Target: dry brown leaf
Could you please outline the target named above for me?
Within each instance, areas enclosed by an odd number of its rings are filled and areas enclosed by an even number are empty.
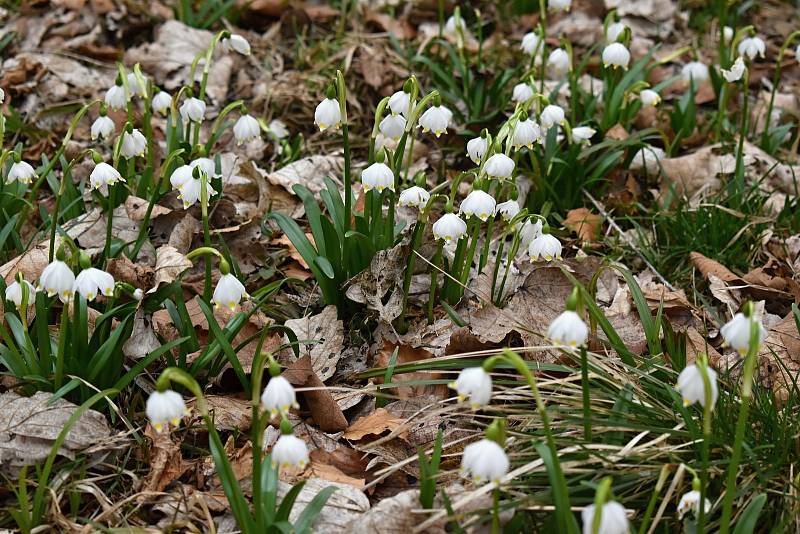
[[[138,222],[144,220],[149,203],[147,200],[132,195],[127,197],[124,203],[124,206],[128,216],[132,220]],[[173,212],[171,209],[155,204],[152,209],[150,216],[151,219]]]
[[[376,354],[374,367],[387,367],[394,351],[397,347],[398,353],[395,366],[433,358],[433,354],[425,349],[412,347],[408,345],[396,345],[384,339],[381,350]],[[447,394],[447,388],[443,385],[416,385],[414,386],[399,386],[383,390],[402,399],[412,398],[427,395],[435,395],[444,398]],[[441,373],[413,372],[392,376],[392,383],[399,384],[410,381],[441,378]],[[383,383],[382,377],[375,380],[378,383]]]
[[[282,375],[296,387],[313,388],[307,391],[300,392],[309,407],[312,417],[319,428],[327,432],[335,432],[345,430],[348,425],[347,421],[338,405],[328,389],[324,385],[311,366],[310,355],[305,355],[290,365]]]
[[[160,492],[180,476],[191,466],[182,459],[180,445],[172,440],[172,434],[168,432],[156,432],[149,423],[144,433],[152,442],[149,459],[150,469],[144,480],[143,492]]]
[[[606,132],[605,137],[609,139],[620,141],[626,140],[629,136],[629,134],[621,124],[617,123]]]
[[[32,282],[38,279],[41,273],[49,262],[49,241],[45,240],[30,248],[21,255],[7,262],[0,267],[0,275],[2,275],[7,285],[13,283],[15,277],[18,272],[22,272],[26,280]]]
[[[180,275],[184,271],[192,267],[192,263],[185,255],[180,252],[173,246],[165,245],[160,247],[156,251],[156,261],[154,286],[146,293],[153,293],[158,289],[161,284],[168,284],[174,282]]]
[[[725,282],[743,283],[743,280],[717,261],[709,258],[698,252],[691,252],[689,256],[690,260],[701,273],[707,278],[711,275],[713,275]]]
[[[363,489],[365,482],[365,478],[354,478],[344,473],[335,466],[318,461],[312,458],[307,471],[309,475],[318,478],[331,482],[335,485],[342,484],[352,486],[359,489]]]
[[[299,184],[305,186],[313,194],[317,196],[321,190],[325,188],[325,178],[331,178],[339,187],[343,186],[337,177],[341,175],[344,163],[343,157],[334,155],[315,155],[293,162],[278,170],[268,174],[266,178],[271,184],[283,187],[288,192],[294,195],[293,186]]]
[[[123,354],[129,358],[136,359],[142,358],[161,347],[161,343],[155,334],[152,323],[152,317],[146,314],[143,307],[139,307],[135,312],[133,328],[130,338],[125,343],[122,348]]]
[[[316,534],[341,534],[349,523],[354,519],[360,516],[370,508],[369,500],[363,492],[351,485],[339,485],[337,491],[329,498],[312,525],[312,531]],[[307,481],[297,498],[296,503],[290,514],[289,521],[293,523],[297,521],[300,514],[317,494],[325,488],[333,485],[329,481],[315,477],[311,477]],[[278,493],[279,499],[283,499],[291,486],[281,481]]]
[[[342,353],[344,339],[343,324],[334,305],[329,305],[324,308],[322,312],[317,315],[304,317],[300,319],[293,319],[285,321],[285,326],[294,332],[299,342],[299,351],[301,356],[309,355],[314,371],[321,381],[325,381],[332,377],[336,371],[336,367]],[[294,353],[291,349],[287,349],[281,353],[282,359],[289,361],[295,360]],[[289,343],[289,339],[285,335],[283,343]]]
[[[403,419],[392,416],[385,408],[379,408],[371,414],[358,419],[352,423],[342,435],[346,439],[355,441],[360,440],[366,436],[378,436],[386,432],[392,432],[402,425]]]
[[[289,251],[289,256],[297,262],[308,273],[309,266],[292,242],[287,235],[283,234],[280,237],[271,241],[269,245],[282,245],[287,247]],[[312,233],[305,233],[305,235],[312,245],[315,243]]]
[[[603,219],[600,215],[593,213],[588,208],[578,208],[569,211],[563,222],[564,226],[576,233],[581,240],[588,243],[596,240],[599,236],[600,231]]]
[[[800,333],[793,314],[789,313],[786,317],[781,320],[768,334],[764,344],[759,353],[759,370],[760,378],[765,386],[772,388],[777,400],[784,402],[788,400],[791,389],[795,386],[795,382],[800,371]]]
[[[247,432],[250,428],[252,421],[252,407],[251,402],[234,397],[217,395],[207,395],[206,398],[207,407],[213,418],[217,430]],[[187,407],[192,408],[197,404],[193,401],[187,403]]]

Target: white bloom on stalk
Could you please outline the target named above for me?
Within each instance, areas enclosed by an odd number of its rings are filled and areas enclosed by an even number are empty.
[[[432,106],[425,111],[419,119],[419,125],[424,132],[432,131],[437,138],[446,133],[452,117],[452,112],[446,107],[441,105],[439,106]]]
[[[136,288],[133,292],[132,296],[134,300],[139,301],[143,300],[144,295],[144,291],[140,288]]]
[[[575,142],[586,144],[590,143],[592,137],[596,134],[596,129],[586,126],[576,127],[577,128],[572,129],[572,137]]]
[[[143,82],[145,83],[140,83],[139,79],[134,72],[127,73],[127,82],[129,90],[132,96],[144,96],[146,92],[147,79],[143,77]]]
[[[235,311],[241,300],[249,298],[244,285],[231,273],[221,275],[214,292],[211,300],[215,307],[223,307],[227,308],[231,311]]]
[[[314,122],[319,127],[320,131],[324,131],[329,128],[338,129],[341,125],[341,112],[340,105],[337,99],[326,98],[317,105],[315,112],[315,117]]]
[[[618,67],[627,70],[631,57],[630,53],[626,47],[621,43],[614,42],[610,44],[603,50],[602,59],[605,67]]]
[[[542,140],[542,132],[538,124],[530,118],[518,121],[514,129],[512,145],[515,149],[519,149],[525,147],[532,149],[534,144]]]
[[[39,278],[38,289],[44,289],[49,297],[56,295],[64,302],[68,302],[73,293],[73,285],[75,281],[75,277],[72,271],[66,263],[60,260],[56,259],[46,266]]]
[[[24,161],[20,161],[12,164],[10,168],[6,179],[6,183],[17,181],[23,184],[30,184],[37,176],[34,168],[28,163]]]
[[[543,259],[549,262],[555,259],[561,259],[562,246],[559,240],[555,237],[548,233],[543,233],[531,241],[528,250],[531,262],[534,262]]]
[[[400,90],[391,95],[388,102],[388,106],[393,115],[401,114],[407,117],[410,115],[411,109],[411,94],[404,91],[405,90]]]
[[[249,42],[242,36],[237,34],[233,34],[228,38],[222,39],[221,44],[223,49],[227,52],[233,51],[246,56],[251,54],[251,48]]]
[[[622,505],[615,501],[609,501],[602,505],[600,525],[597,534],[627,534],[629,529],[629,525],[625,509]],[[582,512],[583,534],[592,534],[594,521],[595,505],[594,504],[584,507]]]
[[[521,209],[518,202],[512,199],[499,204],[496,207],[496,213],[501,215],[502,219],[507,222],[511,220],[519,213]]]
[[[556,48],[548,56],[547,64],[554,70],[556,74],[562,75],[568,72],[571,68],[571,61],[568,53],[563,48]]]
[[[481,366],[476,367],[469,367],[462,370],[455,381],[450,383],[449,387],[456,390],[459,400],[464,401],[469,400],[472,409],[476,409],[488,405],[491,399],[492,391],[492,381],[490,376]]]
[[[105,115],[100,115],[93,123],[90,131],[92,140],[107,140],[112,136],[115,130],[115,125],[112,119]]]
[[[658,92],[650,89],[643,89],[640,94],[640,100],[643,106],[651,106],[656,107],[661,101],[661,97]]]
[[[255,118],[248,114],[245,114],[240,117],[234,125],[233,130],[237,145],[244,143],[257,138],[260,136],[261,130],[259,123]]]
[[[535,92],[533,88],[529,84],[525,83],[520,83],[515,85],[512,91],[512,99],[514,102],[521,103],[525,102],[529,100],[534,96]]]
[[[126,107],[127,101],[125,90],[122,85],[114,85],[107,90],[104,99],[105,105],[113,110],[118,110]]]
[[[720,332],[723,337],[726,344],[743,355],[747,353],[750,347],[750,342],[751,324],[750,319],[742,313],[736,313],[731,321],[721,327]],[[767,332],[760,320],[756,320],[758,329],[758,335],[756,343],[759,348],[766,337]]]
[[[729,70],[721,69],[722,74],[726,81],[730,83],[734,83],[741,80],[747,68],[742,57],[741,56],[736,59],[734,63]]]
[[[532,241],[541,235],[543,224],[541,220],[537,218],[534,223],[529,219],[525,221],[525,222],[520,230],[520,252],[527,251]]]
[[[271,419],[279,414],[286,416],[291,408],[299,409],[299,404],[297,403],[295,389],[287,379],[282,376],[275,376],[270,379],[261,396],[261,402],[263,409],[269,412]]]
[[[430,193],[423,188],[418,186],[413,186],[402,191],[398,199],[398,205],[406,207],[413,207],[421,210],[425,208],[430,198]]]
[[[758,37],[751,37],[749,38],[742,39],[738,46],[737,51],[740,56],[746,56],[751,60],[755,59],[757,56],[764,57],[766,49],[764,41]]]
[[[203,185],[201,180],[206,180],[206,192],[207,196],[206,200],[217,193],[210,185],[208,175],[204,175],[204,178],[195,178],[193,177],[185,182],[179,188],[178,198],[182,200],[184,209],[188,209],[192,205],[201,200],[202,189]]]
[[[404,132],[406,124],[406,119],[401,114],[390,114],[383,118],[379,125],[380,132],[386,137],[397,140],[401,137]]]
[[[103,186],[112,185],[121,181],[125,181],[119,172],[112,166],[104,162],[97,163],[90,174],[90,186],[94,189],[99,189]]]
[[[362,171],[361,176],[362,184],[365,192],[374,189],[380,194],[385,188],[394,191],[394,174],[390,167],[384,163],[380,162],[376,162],[371,165]]]
[[[193,178],[192,171],[192,167],[189,165],[183,165],[176,168],[173,172],[170,177],[170,183],[173,189],[179,189],[186,183]]]
[[[131,158],[144,155],[146,149],[147,143],[145,136],[137,129],[133,129],[130,133],[126,131],[122,133],[122,141],[120,151],[121,155],[127,158]]]
[[[492,155],[486,162],[484,167],[484,171],[489,178],[494,178],[502,180],[510,178],[514,170],[515,166],[514,160],[504,154],[499,152]]]
[[[184,101],[179,110],[181,116],[183,121],[199,123],[203,121],[206,110],[206,105],[204,101],[194,97],[190,97]]]
[[[678,505],[677,510],[680,519],[682,519],[687,512],[691,511],[695,517],[699,517],[700,507],[701,491],[693,490],[684,494],[681,498]],[[704,507],[704,513],[707,514],[710,512],[712,505],[711,501],[706,497]]]
[[[173,426],[178,426],[182,417],[189,414],[187,408],[181,395],[174,391],[169,389],[162,392],[156,391],[150,394],[146,403],[146,414],[157,433],[160,433],[164,428],[168,429],[170,424]]]
[[[167,115],[166,114],[170,107],[172,98],[168,92],[164,91],[158,91],[153,98],[151,104],[151,108],[153,112],[163,115]]]
[[[460,206],[460,213],[464,215],[468,218],[474,215],[484,222],[490,217],[494,215],[496,206],[496,200],[489,194],[481,190],[474,190],[463,200]]]
[[[609,24],[605,32],[606,42],[611,43],[616,42],[619,37],[624,31],[628,27],[622,22],[614,22],[616,23]]]
[[[725,43],[730,43],[733,38],[735,34],[734,29],[728,26],[724,26],[723,29],[723,38]]]
[[[693,61],[686,64],[682,67],[681,74],[683,80],[689,83],[692,79],[697,85],[709,79],[710,76],[708,67],[704,63],[697,61]]]
[[[569,11],[571,7],[572,0],[549,0],[548,7],[552,10]]]
[[[575,311],[569,310],[565,310],[551,322],[548,328],[547,336],[554,344],[566,346],[573,348],[585,345],[588,335],[588,328],[580,316]]]
[[[509,460],[502,447],[494,441],[485,438],[465,446],[462,458],[461,469],[462,474],[466,477],[470,476],[477,484],[488,481],[498,483],[507,474],[509,467]]]
[[[705,386],[700,369],[696,365],[692,364],[686,366],[681,372],[678,377],[675,389],[681,394],[684,406],[689,406],[699,401],[701,406],[705,407]],[[712,407],[716,403],[718,396],[717,373],[709,367],[706,367],[710,388]]]
[[[75,279],[73,286],[73,291],[83,296],[87,301],[91,301],[100,294],[107,296],[112,296],[114,292],[114,286],[115,282],[112,275],[102,270],[90,267],[81,271]]]
[[[467,154],[472,161],[477,165],[479,165],[488,148],[488,140],[482,137],[477,137],[468,141],[467,146]]]
[[[640,170],[644,169],[648,174],[657,174],[660,169],[660,160],[666,157],[666,154],[663,149],[649,145],[646,145],[639,150],[634,156],[629,167],[633,170]]]
[[[23,291],[23,285],[28,288],[28,306],[32,303],[35,298],[35,288],[31,283],[23,279],[22,284],[17,281],[16,280],[6,287],[5,294],[5,299],[14,303],[17,308],[22,307]]]
[[[190,165],[192,168],[199,167],[202,172],[206,175],[208,179],[214,178],[218,178],[220,176],[216,171],[216,166],[215,162],[211,158],[205,157],[201,157],[192,161]]]
[[[464,236],[467,230],[467,225],[458,215],[451,213],[446,213],[433,224],[432,230],[433,234],[436,239],[442,239],[446,242],[457,240]]]
[[[565,111],[560,106],[551,104],[545,107],[542,111],[540,117],[541,126],[545,129],[550,129],[552,126],[564,124],[566,120],[565,115]]]
[[[273,447],[271,453],[271,457],[273,466],[280,466],[281,468],[294,467],[304,468],[309,462],[308,450],[304,441],[291,434],[283,434],[278,440]]]
[[[541,51],[542,47],[542,42],[538,33],[534,32],[529,32],[524,35],[520,46],[523,51],[527,54],[533,56],[537,55]]]

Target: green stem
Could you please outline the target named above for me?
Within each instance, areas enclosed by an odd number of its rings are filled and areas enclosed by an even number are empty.
[[[749,99],[749,68],[744,72],[743,83],[743,101],[741,123],[738,144],[736,162],[736,168],[734,177],[738,193],[744,191],[744,142],[747,134]]]
[[[433,310],[437,287],[437,279],[438,273],[441,268],[442,258],[442,252],[444,244],[444,240],[441,240],[438,245],[433,261],[433,266],[431,270],[429,294],[427,308],[428,323],[433,325],[434,319]]]
[[[670,465],[666,464],[662,466],[660,474],[645,511],[638,533],[641,534],[646,534],[659,496],[665,484],[670,472]]]
[[[585,345],[580,348],[581,370],[581,376],[583,411],[584,439],[585,443],[592,443],[591,409],[591,401],[588,371],[588,355]]]
[[[492,493],[493,498],[492,515],[492,534],[499,534],[503,531],[501,529],[500,518],[500,509],[499,504],[500,496],[500,492],[499,488],[495,487]]]
[[[487,227],[486,236],[480,257],[479,264],[478,273],[482,272],[483,269],[486,264],[488,259],[489,251],[491,240],[493,233],[493,228],[495,220],[493,216],[491,216],[488,221]],[[499,260],[499,252],[497,257]]]
[[[69,303],[65,303],[62,310],[61,320],[58,343],[58,349],[54,379],[54,388],[56,392],[61,388],[63,381],[66,346],[69,319],[68,314]]]
[[[104,259],[107,265],[108,260],[111,258],[111,243],[113,228],[113,218],[114,206],[116,199],[116,184],[110,184],[108,187],[108,209],[106,215],[107,222],[106,227],[106,238],[104,250]],[[130,172],[127,171],[132,160],[126,160],[126,173],[130,178]]]
[[[200,197],[201,207],[201,214],[203,230],[204,244],[205,248],[211,248],[211,242],[208,218],[208,202],[207,177],[201,173],[201,193]],[[210,257],[205,257],[205,273],[203,298],[209,304],[211,300],[211,281],[212,269]]]
[[[701,478],[700,501],[697,526],[697,532],[701,533],[705,532],[706,515],[705,508],[705,504],[709,479],[709,454],[711,434],[711,428],[713,404],[711,384],[706,362],[705,356],[701,356],[698,368],[702,378],[704,387],[703,429],[703,440],[701,446]]]

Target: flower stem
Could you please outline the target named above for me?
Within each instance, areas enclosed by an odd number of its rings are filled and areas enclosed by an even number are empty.
[[[700,500],[699,511],[697,525],[697,532],[701,533],[705,532],[705,526],[706,518],[705,505],[709,475],[708,471],[709,465],[709,453],[711,434],[712,411],[713,407],[712,392],[710,378],[708,374],[706,355],[702,355],[697,366],[702,378],[704,389],[703,424],[702,426],[703,438],[701,446],[701,477]]]
[[[433,261],[433,266],[431,270],[429,294],[427,308],[428,323],[433,324],[434,320],[433,310],[437,287],[437,280],[439,269],[441,269],[442,257],[442,252],[444,245],[444,240],[441,240],[438,245]]]
[[[203,226],[204,246],[211,249],[211,242],[208,218],[208,201],[207,178],[203,173],[200,178],[201,182],[201,192],[200,196],[202,225]],[[205,273],[203,298],[209,304],[211,300],[211,271],[212,269],[210,257],[205,257]]]
[[[492,534],[499,534],[502,532],[500,522],[500,510],[499,505],[500,495],[500,491],[498,487],[494,487],[492,494],[493,496],[492,519]]]
[[[69,309],[69,303],[65,303],[62,309],[61,322],[58,343],[58,348],[54,378],[54,388],[56,392],[61,388],[63,380],[65,355],[66,349],[66,341],[68,328],[69,316],[68,307]]]
[[[581,366],[581,380],[582,390],[583,412],[584,438],[586,443],[592,443],[591,412],[591,402],[588,369],[588,354],[585,346],[582,346],[580,350]]]

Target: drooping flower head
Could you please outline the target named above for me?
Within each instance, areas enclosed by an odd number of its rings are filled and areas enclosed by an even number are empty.
[[[412,186],[402,191],[398,199],[398,205],[408,207],[414,207],[421,210],[425,208],[430,198],[430,193],[423,188],[418,186]]]
[[[501,152],[498,152],[489,157],[484,166],[484,172],[488,177],[503,180],[508,179],[512,176],[515,166],[514,160],[507,156]]]
[[[238,119],[233,128],[234,136],[238,145],[242,144],[259,137],[261,132],[260,126],[257,120],[249,114],[244,114]]]
[[[107,272],[91,267],[83,269],[75,279],[73,286],[73,291],[81,295],[88,301],[92,301],[100,294],[108,297],[113,296],[115,283],[113,276]]]
[[[168,428],[170,424],[173,426],[178,426],[182,417],[188,415],[188,411],[181,395],[174,391],[168,389],[164,391],[155,391],[150,394],[146,403],[146,414],[154,428],[159,433]]]
[[[474,190],[463,200],[460,206],[460,213],[464,215],[468,218],[474,215],[484,222],[491,216],[495,215],[496,200],[489,194],[481,190]]]
[[[650,89],[643,89],[640,94],[640,101],[644,107],[651,106],[656,107],[661,101],[661,97],[658,92]]]
[[[559,240],[555,237],[548,233],[542,233],[530,243],[528,250],[531,262],[539,261],[542,259],[549,262],[555,259],[561,259],[562,246]]]
[[[119,172],[112,166],[104,162],[98,162],[90,174],[90,185],[92,189],[100,189],[101,187],[115,184],[121,181],[125,181]]]
[[[502,219],[507,222],[512,220],[521,210],[519,203],[515,200],[511,199],[510,200],[497,204],[496,209],[496,213],[501,215]]]
[[[291,408],[300,409],[296,399],[296,393],[294,388],[288,380],[282,376],[272,376],[269,381],[261,396],[261,402],[262,408],[268,412],[273,419],[276,415],[286,416]]]
[[[467,146],[467,154],[476,165],[480,165],[484,155],[488,149],[488,139],[479,136],[468,141]]]
[[[751,334],[751,321],[749,317],[743,313],[736,313],[731,321],[721,327],[720,333],[723,337],[726,344],[744,356],[750,348]],[[760,320],[753,319],[757,324],[756,346],[760,347],[766,337],[767,332]]]
[[[766,48],[765,43],[761,38],[756,36],[742,39],[738,46],[737,51],[740,56],[745,56],[752,60],[759,56],[763,58],[765,55]]]
[[[231,34],[230,37],[222,39],[221,44],[222,48],[227,52],[234,51],[246,56],[250,55],[251,51],[251,47],[247,39],[240,35],[236,34]]]
[[[6,183],[11,183],[15,181],[26,185],[31,183],[37,176],[35,170],[31,165],[24,161],[17,161],[11,165],[6,179]]]
[[[221,262],[220,271],[222,273],[216,286],[211,300],[215,307],[224,307],[231,311],[235,311],[239,304],[244,299],[248,299],[249,297],[243,284],[230,272],[226,262]]]
[[[510,464],[507,456],[501,445],[490,439],[484,438],[466,446],[463,453],[461,467],[461,471],[464,476],[470,477],[477,483],[492,482],[497,484],[507,473]]]
[[[319,128],[321,132],[331,128],[335,130],[340,128],[342,119],[339,101],[335,98],[326,98],[319,103],[315,110],[315,123]]]
[[[451,383],[449,387],[456,390],[459,400],[464,401],[468,400],[472,408],[475,409],[488,405],[491,399],[492,391],[492,381],[490,376],[481,366],[476,367],[469,367],[462,370],[455,381]]]
[[[154,96],[151,103],[151,108],[153,112],[163,115],[167,115],[166,114],[170,107],[172,98],[168,92],[164,91],[158,91]]]
[[[442,105],[433,105],[425,111],[419,119],[419,125],[424,132],[433,132],[437,138],[446,133],[452,119],[452,112],[446,107]]]
[[[206,105],[204,101],[194,97],[190,97],[185,100],[179,109],[180,114],[184,122],[191,122],[198,123],[204,120],[206,109]]]
[[[460,239],[466,234],[467,226],[465,222],[458,215],[451,213],[446,213],[438,220],[433,225],[432,230],[433,234],[436,239],[442,239],[446,242],[454,241]]]
[[[63,260],[63,254],[58,254],[54,260],[44,268],[37,284],[37,289],[43,289],[49,297],[57,295],[63,303],[69,302],[72,297],[75,278],[74,274],[70,268]],[[61,260],[58,256],[62,256]]]
[[[625,71],[627,69],[631,58],[630,53],[626,47],[621,43],[615,42],[610,44],[603,50],[602,59],[605,67],[621,68]]]
[[[625,509],[622,505],[615,501],[607,501],[602,507],[600,526],[596,534],[627,534],[629,529],[629,524]],[[593,504],[584,508],[582,512],[583,534],[593,534],[593,529],[595,510],[595,505]]]

